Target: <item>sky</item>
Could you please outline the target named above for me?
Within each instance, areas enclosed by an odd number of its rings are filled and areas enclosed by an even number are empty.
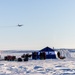
[[[75,0],[0,0],[0,50],[32,50],[38,50],[44,48],[44,47],[48,46],[52,48],[75,48]],[[20,27],[16,26],[19,24],[23,24],[25,26]]]

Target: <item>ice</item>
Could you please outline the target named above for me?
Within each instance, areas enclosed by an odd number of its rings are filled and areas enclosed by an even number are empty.
[[[72,64],[75,62],[75,61],[70,61],[72,60],[68,61],[66,59],[65,63],[63,59],[63,61],[59,60],[54,60],[56,59],[51,60],[49,59],[47,60],[38,60],[40,61],[36,60],[30,60],[27,62],[16,62],[18,61],[14,62],[12,61],[13,62],[7,61],[1,61],[0,64],[0,75],[39,75],[37,74],[42,75],[59,75],[64,74],[64,75],[68,73],[69,74],[75,74],[75,70],[75,65]],[[72,67],[68,65],[72,65],[73,67]]]
[[[2,61],[4,60],[0,61],[0,75],[75,75],[75,58],[74,60],[70,59],[73,57],[70,58],[69,56],[71,55],[66,55],[67,57],[68,58],[69,58],[69,60],[67,59],[62,59],[64,60],[58,59],[53,59],[39,60],[29,60],[28,62],[24,62],[12,61]],[[67,54],[69,52],[64,52]],[[19,53],[18,55],[20,55]],[[74,52],[73,53],[74,55]]]

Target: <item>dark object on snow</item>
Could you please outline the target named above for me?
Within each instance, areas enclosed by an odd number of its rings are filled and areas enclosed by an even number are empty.
[[[40,59],[46,59],[46,53],[45,52],[41,52],[40,55]]]
[[[60,52],[57,52],[57,56],[60,57]]]
[[[13,62],[16,58],[16,56],[12,56],[12,60]]]
[[[7,56],[6,57],[5,55],[4,60],[7,60]]]
[[[8,55],[9,56],[5,56],[4,59],[4,60],[13,61],[16,59],[16,56],[12,56]]]
[[[12,60],[12,58],[9,54],[9,56],[7,56],[7,60],[10,61]]]
[[[25,58],[26,55],[24,54],[20,57]]]
[[[65,59],[65,57],[60,55],[60,52],[57,52],[57,54],[58,58],[63,59]]]
[[[32,59],[35,59],[35,61],[38,57],[38,52],[33,52],[32,55]]]
[[[18,58],[18,61],[21,62],[22,60],[22,58]]]
[[[24,54],[20,57],[25,58],[27,55],[28,57],[28,58],[32,56],[31,54]]]
[[[24,54],[20,57],[22,57],[24,61],[28,61],[28,58],[32,56],[28,54]]]
[[[30,58],[32,55],[30,54],[26,54],[26,57]]]
[[[24,58],[24,61],[28,61],[28,54],[26,54]]]

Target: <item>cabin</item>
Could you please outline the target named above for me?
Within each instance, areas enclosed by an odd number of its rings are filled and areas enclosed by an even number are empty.
[[[42,49],[37,52],[33,52],[32,55],[32,59],[56,59],[56,55],[55,50],[48,47],[46,47]]]

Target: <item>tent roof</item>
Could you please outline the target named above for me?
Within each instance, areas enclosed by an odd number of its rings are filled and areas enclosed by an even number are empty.
[[[54,50],[48,47],[46,47],[41,50],[40,51],[40,52],[45,51],[45,52],[54,51]]]

